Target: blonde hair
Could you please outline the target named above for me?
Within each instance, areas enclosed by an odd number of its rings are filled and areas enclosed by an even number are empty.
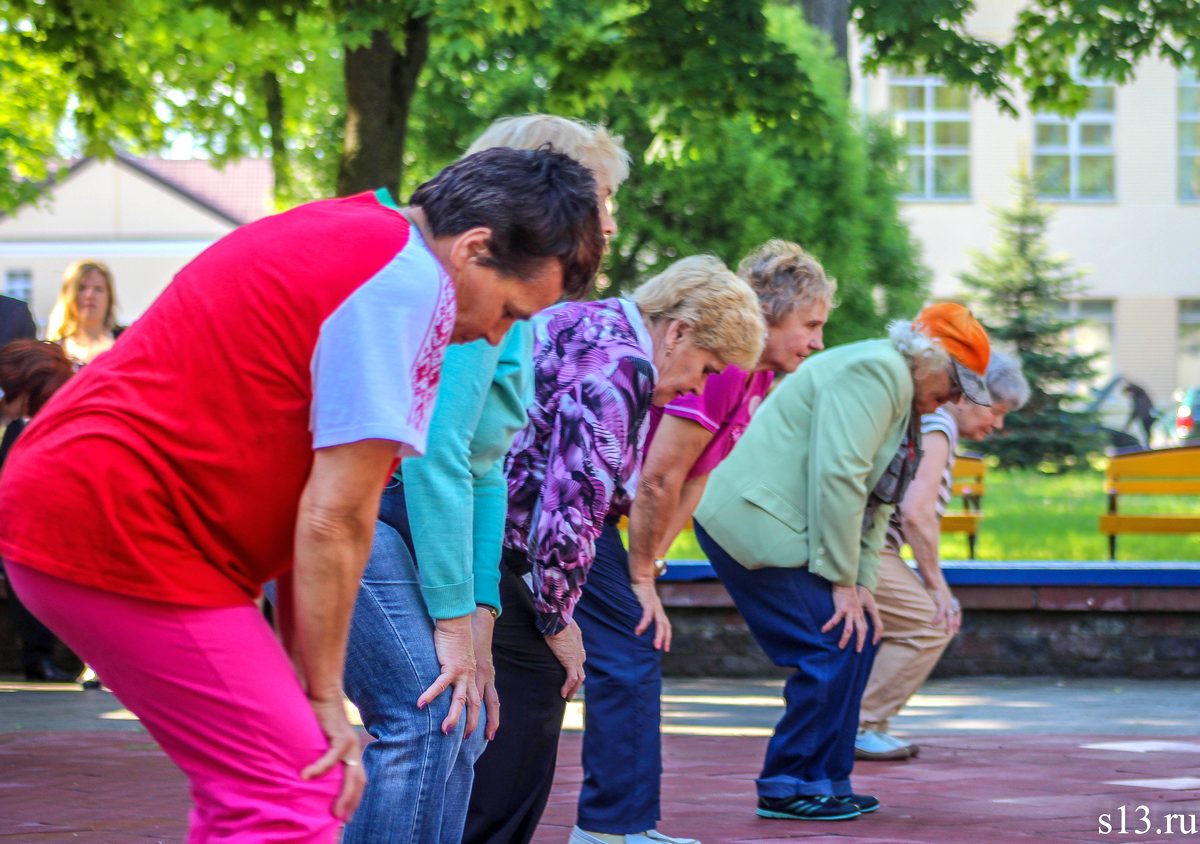
[[[714,256],[700,255],[678,260],[633,291],[630,297],[649,320],[680,320],[691,327],[693,344],[717,355],[723,362],[753,371],[765,345],[766,327],[758,298],[751,287]]]
[[[464,154],[468,155],[493,147],[506,147],[522,149],[537,149],[545,145],[579,162],[591,170],[601,189],[608,188],[614,193],[628,176],[630,158],[622,144],[622,139],[609,133],[603,126],[547,114],[528,114],[501,118],[492,123],[471,145]]]
[[[757,294],[768,325],[777,325],[796,309],[821,301],[832,307],[837,284],[835,280],[827,277],[821,264],[809,253],[796,243],[774,238],[754,249],[741,260],[737,273],[750,284]]]
[[[913,326],[912,320],[895,320],[888,325],[888,335],[891,342],[906,358],[914,376],[932,373],[947,369],[951,364],[951,356],[938,339],[928,336]]]
[[[46,339],[55,343],[74,335],[79,331],[78,308],[79,289],[83,279],[93,272],[98,273],[105,279],[108,295],[108,305],[104,318],[104,328],[111,332],[116,326],[117,301],[112,273],[106,264],[98,260],[84,259],[73,262],[65,269],[59,296],[48,318]]]

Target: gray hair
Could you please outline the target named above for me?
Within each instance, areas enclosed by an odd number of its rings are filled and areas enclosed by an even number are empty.
[[[622,138],[609,133],[605,127],[580,120],[553,115],[536,113],[502,118],[497,120],[475,140],[464,155],[468,155],[493,147],[507,147],[521,149],[537,149],[549,144],[552,149],[568,156],[591,170],[600,188],[615,192],[629,174],[630,156],[623,146]]]
[[[738,266],[738,275],[748,282],[758,295],[768,325],[777,325],[794,310],[821,301],[833,308],[836,280],[827,277],[821,264],[798,244],[780,239],[773,239],[761,245],[745,256]]]
[[[929,337],[913,326],[911,320],[894,320],[888,326],[888,336],[893,345],[904,355],[914,375],[937,372],[948,369],[951,363],[950,355],[938,340]]]
[[[1030,397],[1031,389],[1025,377],[1019,360],[1008,354],[993,349],[986,373],[986,384],[994,403],[1004,405],[1006,412],[1018,410],[1026,404]]]

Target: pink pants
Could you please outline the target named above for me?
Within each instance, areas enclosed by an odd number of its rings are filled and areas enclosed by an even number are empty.
[[[26,606],[84,660],[140,721],[189,779],[194,807],[190,817],[189,844],[325,843],[334,841],[339,826],[331,807],[342,782],[340,765],[319,780],[301,781],[300,770],[317,759],[328,747],[286,654],[255,605],[213,609],[188,607],[131,598],[74,584],[8,561],[8,578]]]

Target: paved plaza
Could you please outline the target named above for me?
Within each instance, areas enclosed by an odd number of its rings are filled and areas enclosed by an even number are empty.
[[[853,842],[1122,842],[1200,839],[1200,684],[1183,681],[1080,680],[978,678],[932,681],[895,724],[895,730],[921,744],[919,759],[897,763],[858,763],[855,790],[879,796],[884,806],[878,813],[840,824],[767,820],[754,817],[754,780],[767,736],[780,711],[779,681],[671,681],[664,694],[664,830],[700,837],[706,844],[797,840]],[[184,835],[188,802],[185,781],[121,705],[106,691],[83,692],[72,687],[0,681],[0,840],[35,844],[180,841]],[[566,844],[579,783],[580,708],[569,711],[555,789],[536,841],[540,844]]]

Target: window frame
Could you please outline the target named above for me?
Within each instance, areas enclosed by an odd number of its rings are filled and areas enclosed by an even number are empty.
[[[1086,396],[1088,390],[1102,387],[1120,372],[1117,357],[1117,328],[1116,311],[1117,299],[1108,297],[1064,299],[1059,303],[1058,316],[1065,320],[1082,322],[1106,328],[1108,334],[1107,351],[1108,363],[1107,372],[1098,372],[1095,381],[1088,383],[1080,382],[1073,379],[1068,385],[1069,391]],[[1079,331],[1087,326],[1076,324],[1066,330],[1065,341],[1072,355],[1081,353]],[[1097,313],[1096,305],[1107,306],[1103,314]]]
[[[34,279],[32,268],[14,267],[5,270],[2,294],[22,301],[32,309],[33,305]],[[25,295],[19,295],[14,291],[13,286],[16,281],[21,281]]]
[[[1193,89],[1200,92],[1200,77],[1193,68],[1188,67],[1180,70],[1176,87],[1177,124],[1176,189],[1178,202],[1189,204],[1200,204],[1200,189],[1196,190],[1193,195],[1185,195],[1183,177],[1185,159],[1198,159],[1196,167],[1200,170],[1200,144],[1193,146],[1184,146],[1182,128],[1186,125],[1195,125],[1200,132],[1200,107],[1195,111],[1184,111],[1181,94],[1184,90]]]
[[[1078,83],[1090,89],[1108,88],[1112,93],[1112,107],[1108,111],[1083,109],[1071,118],[1050,112],[1035,112],[1033,116],[1033,139],[1030,169],[1039,201],[1055,203],[1111,203],[1117,201],[1117,151],[1115,142],[1118,86],[1106,80],[1082,79]],[[1108,157],[1112,163],[1112,190],[1107,195],[1080,195],[1079,160],[1086,158]],[[1044,193],[1038,181],[1038,158],[1051,156],[1068,158],[1068,189],[1066,195]],[[1105,145],[1084,144],[1081,137],[1083,126],[1107,125],[1109,129],[1109,143]],[[1066,144],[1039,144],[1038,131],[1041,126],[1065,126],[1067,130]]]
[[[903,202],[972,202],[971,151],[971,96],[967,91],[967,108],[960,110],[939,110],[934,107],[936,90],[940,88],[954,88],[936,75],[915,76],[889,75],[887,82],[888,110],[896,123],[920,123],[924,129],[923,141],[919,146],[908,143],[906,132],[904,154],[906,159],[921,158],[923,165],[923,185],[920,193],[903,192],[900,196]],[[965,193],[937,193],[935,185],[935,163],[938,158],[963,158],[967,166],[967,183]],[[965,123],[967,128],[967,141],[965,145],[938,147],[935,142],[936,125],[940,123]],[[894,88],[917,88],[923,91],[923,109],[895,109],[890,105]]]

